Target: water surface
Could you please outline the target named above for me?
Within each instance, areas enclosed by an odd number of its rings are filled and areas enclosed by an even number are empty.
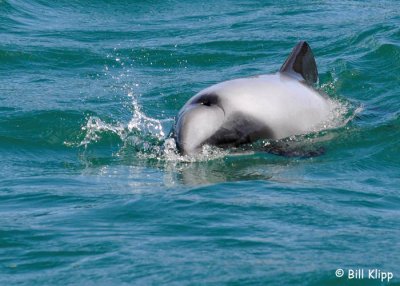
[[[375,268],[395,273],[390,285],[400,285],[400,198],[400,98],[400,19],[398,1],[248,1],[92,1],[2,0],[0,7],[0,285],[376,285],[387,285],[377,280],[351,280],[335,277],[335,269]],[[307,40],[313,49],[320,72],[320,88],[342,106],[346,112],[339,115],[347,124],[301,139],[328,138],[321,143],[326,152],[321,156],[303,159],[283,157],[261,152],[233,155],[213,150],[201,158],[190,161],[162,150],[178,109],[192,96],[207,86],[225,80],[277,71],[298,40]]]

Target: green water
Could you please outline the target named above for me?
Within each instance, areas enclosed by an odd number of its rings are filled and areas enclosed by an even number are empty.
[[[400,7],[398,1],[204,1],[195,3],[187,1],[22,1],[0,0],[0,285],[400,285]],[[282,157],[262,152],[250,152],[240,155],[214,150],[197,159],[184,159],[165,147],[165,141],[178,111],[191,96],[209,85],[229,79],[276,72],[298,40],[307,40],[315,53],[320,75],[320,88],[341,106],[333,128],[300,139],[304,143],[322,137],[323,155],[306,159]],[[368,278],[369,268],[394,273],[392,281]],[[365,269],[365,279],[348,279],[349,269]],[[343,278],[336,278],[335,271],[340,268],[346,272]]]

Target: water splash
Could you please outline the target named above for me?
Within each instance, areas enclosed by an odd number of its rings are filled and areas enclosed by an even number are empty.
[[[137,76],[135,68],[135,59],[130,58],[126,53],[119,51],[119,48],[115,48],[107,56],[108,61],[103,70],[103,76],[109,77],[112,84],[107,86],[110,92],[106,96],[112,95],[116,100],[122,100],[121,104],[124,108],[129,109],[132,114],[131,119],[127,122],[121,122],[117,119],[116,122],[106,122],[98,116],[92,116],[88,118],[86,124],[81,128],[84,133],[83,138],[77,146],[86,148],[95,143],[100,142],[105,138],[113,135],[118,138],[118,146],[122,141],[122,147],[119,147],[119,151],[112,156],[120,156],[132,156],[132,152],[135,157],[145,156],[142,154],[148,154],[148,156],[159,156],[161,146],[166,136],[167,131],[173,119],[158,120],[148,116],[143,112],[139,100],[141,92],[139,83],[134,80]]]
[[[114,126],[106,123],[99,118],[95,116],[90,116],[85,126],[82,127],[82,130],[86,133],[83,140],[78,144],[78,147],[84,146],[85,147],[94,142],[98,142],[102,138],[102,134],[106,132],[110,132],[115,134],[119,136],[123,141],[126,137],[126,129],[121,125]]]
[[[128,108],[132,110],[132,118],[126,123],[107,123],[98,117],[94,116],[89,117],[85,125],[81,128],[85,132],[83,140],[78,145],[86,148],[92,144],[101,141],[103,137],[112,134],[117,136],[122,143],[122,147],[120,147],[118,152],[113,155],[130,160],[138,159],[147,160],[155,159],[161,162],[191,162],[206,161],[224,157],[228,153],[215,147],[204,146],[202,152],[195,156],[183,156],[179,154],[174,139],[168,137],[169,132],[174,120],[173,118],[161,119],[163,120],[153,118],[145,114],[139,101],[140,95],[139,84],[130,81],[132,77],[137,77],[133,73],[135,60],[127,57],[119,53],[116,48],[112,53],[108,54],[107,58],[111,60],[111,64],[104,66],[104,76],[109,76],[114,84],[110,87],[113,92],[121,93],[122,91],[129,99],[129,104],[123,104]]]
[[[132,91],[127,95],[132,98],[133,112],[133,117],[127,126],[128,130],[136,130],[140,132],[145,135],[149,135],[154,136],[160,140],[164,139],[166,134],[162,125],[163,121],[155,119],[147,116],[142,112],[139,104],[136,97],[134,97]],[[168,119],[163,122],[171,121],[173,119]]]
[[[337,99],[333,98],[329,98],[328,101],[329,105],[332,107],[328,118],[326,121],[322,122],[322,124],[316,127],[314,131],[317,132],[325,130],[341,128],[347,125],[356,115],[362,111],[362,106],[356,107],[350,102]]]

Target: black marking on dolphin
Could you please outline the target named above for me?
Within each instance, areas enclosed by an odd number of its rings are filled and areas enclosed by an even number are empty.
[[[233,113],[226,121],[211,137],[204,141],[201,145],[207,144],[216,146],[221,147],[237,146],[253,142],[260,138],[275,138],[272,130],[262,122],[250,116],[239,113]]]
[[[207,106],[218,105],[218,107],[220,102],[218,94],[213,93],[205,93],[198,97],[193,98],[189,103],[196,104],[201,104]]]

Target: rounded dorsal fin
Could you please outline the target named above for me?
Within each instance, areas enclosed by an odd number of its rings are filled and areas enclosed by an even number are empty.
[[[280,72],[305,82],[310,85],[312,85],[318,82],[318,73],[316,63],[311,49],[307,42],[301,40],[293,49],[291,53],[288,57],[285,62],[281,67]]]

